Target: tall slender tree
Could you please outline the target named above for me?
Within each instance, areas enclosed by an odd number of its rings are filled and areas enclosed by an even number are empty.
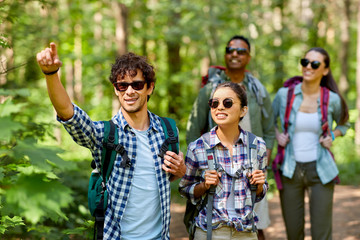
[[[357,56],[356,85],[357,98],[356,101],[356,107],[358,111],[358,114],[357,119],[355,125],[355,142],[358,147],[357,148],[359,152],[360,140],[360,1],[358,1],[357,21]]]
[[[349,0],[346,0],[342,1],[338,1],[342,3],[341,9],[343,10],[341,15],[343,16],[342,20],[340,22],[340,28],[341,34],[340,38],[341,42],[341,46],[339,49],[341,70],[339,82],[339,91],[344,95],[346,94],[349,88],[348,77],[348,72],[349,68],[348,63],[348,58],[350,50],[350,11],[351,1]]]

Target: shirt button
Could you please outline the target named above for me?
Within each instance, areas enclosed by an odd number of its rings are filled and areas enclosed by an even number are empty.
[[[133,153],[132,158],[135,158],[137,156],[134,154]]]

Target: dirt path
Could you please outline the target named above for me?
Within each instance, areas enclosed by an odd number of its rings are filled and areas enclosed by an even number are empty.
[[[335,186],[335,189],[333,219],[333,240],[360,240],[360,187],[346,186],[340,186]],[[284,225],[281,214],[281,210],[278,196],[276,194],[269,202],[270,214],[272,223],[266,230],[266,236],[268,240],[286,240],[285,226]],[[186,207],[179,204],[172,204],[171,210],[172,216],[170,230],[170,235],[172,240],[183,240],[188,239],[187,234],[182,219],[185,208]],[[306,215],[305,225],[306,231],[306,235],[305,240],[311,240],[310,231],[309,216]]]

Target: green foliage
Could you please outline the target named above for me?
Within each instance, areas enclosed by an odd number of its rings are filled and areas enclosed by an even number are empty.
[[[12,132],[18,131],[24,128],[23,127],[21,124],[12,121],[10,117],[3,117],[1,118],[0,119],[0,125],[4,126],[8,126],[7,127],[2,129],[2,134],[0,138],[0,142],[1,141],[9,142],[12,136]]]
[[[358,115],[358,110],[352,110],[349,112],[350,118],[350,122],[352,126],[343,137],[336,139],[332,148],[338,168],[340,173],[339,175],[341,184],[347,185],[351,185],[360,186],[360,159],[359,152],[354,150],[359,148],[354,144],[355,131],[353,127],[355,122]]]
[[[51,180],[44,174],[39,174],[31,170],[27,172],[29,175],[23,173],[19,174],[18,178],[13,187],[6,191],[6,198],[8,206],[15,212],[23,216],[32,224],[36,224],[41,221],[41,218],[49,218],[55,221],[59,221],[61,217],[64,220],[68,220],[65,214],[60,209],[68,206],[72,200],[70,189],[64,186],[57,180]]]
[[[37,131],[41,128],[41,123],[36,123],[27,118],[24,123],[24,111],[29,105],[24,97],[28,95],[22,91],[6,91],[2,90],[4,100],[0,106],[0,140],[1,144],[0,149],[0,209],[1,221],[0,234],[4,234],[4,236],[12,236],[11,232],[31,231],[33,235],[47,235],[48,233],[39,233],[46,229],[50,229],[49,233],[53,227],[49,228],[49,221],[58,224],[69,219],[63,209],[69,207],[73,202],[72,190],[63,184],[58,175],[71,170],[77,169],[76,165],[72,162],[62,160],[58,155],[64,151],[59,148],[52,146],[43,146],[37,140],[43,137],[44,131]],[[35,116],[37,110],[33,109],[31,114]]]
[[[38,145],[34,139],[28,138],[23,141],[18,141],[17,146],[13,149],[15,158],[20,159],[24,159],[25,157],[29,158],[32,165],[46,171],[50,171],[53,167],[57,167],[62,170],[66,171],[75,167],[73,163],[62,160],[59,156],[57,155],[63,151],[56,147],[43,147]]]
[[[15,216],[11,218],[12,217],[6,216],[2,216],[0,222],[0,234],[4,234],[7,229],[11,227],[22,226],[20,225],[25,225],[22,218],[19,216]]]

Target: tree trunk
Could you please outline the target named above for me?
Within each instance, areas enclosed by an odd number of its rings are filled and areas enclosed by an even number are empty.
[[[116,20],[116,27],[115,40],[117,47],[117,54],[120,56],[126,53],[128,48],[127,43],[127,18],[128,12],[127,7],[119,2],[115,1],[112,1],[112,5],[114,16]],[[118,111],[120,107],[120,103],[116,95],[114,93],[112,100],[112,115],[115,115]]]
[[[8,80],[8,74],[14,66],[14,52],[12,48],[0,48],[0,86],[6,84]],[[7,21],[7,22],[0,24],[0,33],[4,33],[8,32],[9,33],[12,31],[12,25],[11,23]],[[6,39],[9,43],[13,41],[11,38],[12,34],[9,34],[10,35]]]
[[[273,8],[273,16],[276,20],[273,25],[274,25],[274,39],[272,45],[273,45],[274,53],[274,59],[273,59],[275,66],[275,82],[274,87],[276,90],[282,87],[283,86],[283,82],[285,79],[284,67],[283,60],[279,57],[284,55],[284,50],[282,47],[284,26],[283,21],[284,16],[283,12],[285,3],[285,1],[278,1],[274,3]]]
[[[357,94],[356,107],[358,111],[358,115],[357,120],[355,124],[355,144],[359,146],[360,146],[360,1],[358,1],[357,21],[357,58],[356,85]],[[358,147],[357,146],[358,152],[360,148]]]
[[[80,103],[84,103],[84,97],[82,93],[82,27],[78,22],[74,27],[75,36],[74,43],[74,50],[76,58],[74,64],[74,84],[75,82],[74,89],[75,99]]]
[[[180,72],[181,68],[180,43],[182,35],[177,31],[167,33],[166,45],[167,43],[168,70],[168,77],[171,81],[168,87],[169,95],[173,98],[169,102],[168,113],[179,115],[177,119],[180,119],[179,110],[179,106],[181,106],[179,99],[181,95],[181,83],[173,81],[173,76]],[[169,29],[175,28],[179,28],[179,24],[181,16],[180,12],[171,11],[168,16],[168,23]],[[171,2],[177,6],[180,6],[182,0],[176,0]],[[177,7],[172,8],[176,9]]]
[[[217,64],[219,60],[219,56],[217,51],[219,43],[217,35],[216,30],[215,24],[212,24],[212,22],[214,22],[218,19],[213,11],[214,6],[213,1],[214,0],[208,0],[209,7],[208,18],[207,16],[208,22],[211,24],[208,24],[209,28],[208,29],[208,33],[209,37],[208,38],[208,42],[210,58],[211,65],[213,65]]]
[[[67,92],[69,96],[72,101],[74,100],[74,71],[72,62],[71,60],[69,61],[64,62],[65,75],[66,81],[66,92]]]
[[[341,36],[341,45],[342,45],[339,49],[340,53],[341,75],[340,74],[339,88],[340,93],[345,96],[349,88],[348,77],[348,61],[349,51],[350,35],[349,31],[350,25],[350,0],[344,0],[343,5],[343,17],[341,21],[340,20]]]
[[[94,14],[94,23],[95,21],[94,28],[94,38],[97,43],[102,43],[100,46],[103,47],[103,40],[102,41],[103,29],[101,23],[103,19],[102,13],[100,11]],[[95,88],[95,99],[99,100],[97,101],[100,105],[102,98],[103,100],[104,92],[103,84],[98,84],[98,87]],[[97,72],[100,72],[101,70],[100,66],[97,63],[94,67]]]

